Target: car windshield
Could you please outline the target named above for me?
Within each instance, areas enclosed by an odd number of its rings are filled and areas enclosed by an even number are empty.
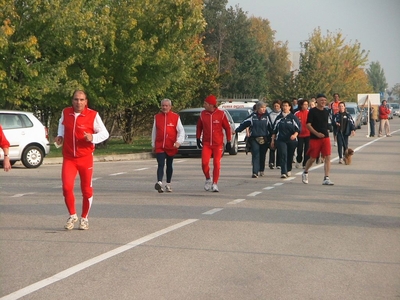
[[[399,109],[399,104],[397,103],[390,103],[390,106],[394,109]]]
[[[355,113],[355,108],[353,107],[347,107],[346,109],[349,114],[355,114],[356,112]]]
[[[232,109],[228,109],[229,112],[233,119],[234,123],[240,123],[244,121],[250,114],[251,110],[246,110]]]
[[[182,124],[183,125],[197,125],[197,122],[200,116],[201,111],[195,111],[193,112],[181,112],[179,113]]]

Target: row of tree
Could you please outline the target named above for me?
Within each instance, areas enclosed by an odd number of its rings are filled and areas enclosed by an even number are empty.
[[[75,89],[84,89],[89,95],[90,106],[100,112],[109,130],[121,134],[126,142],[132,142],[134,135],[150,129],[153,114],[158,111],[159,101],[165,98],[171,98],[176,109],[201,105],[205,96],[211,93],[224,97],[234,97],[238,95],[254,98],[277,99],[288,99],[294,96],[308,97],[319,92],[339,92],[344,99],[355,99],[357,93],[369,93],[375,88],[369,80],[375,72],[371,66],[371,74],[364,71],[368,53],[361,49],[360,43],[348,44],[340,33],[328,33],[325,37],[317,28],[307,42],[303,43],[299,72],[291,72],[287,44],[275,40],[274,33],[267,19],[249,17],[239,6],[227,8],[227,0],[106,0],[0,0],[0,104],[3,109],[20,109],[37,111],[53,133],[62,108],[70,104],[71,95]],[[379,78],[386,84],[383,73]]]

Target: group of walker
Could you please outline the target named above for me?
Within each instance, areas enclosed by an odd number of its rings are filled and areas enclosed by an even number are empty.
[[[206,180],[204,187],[205,191],[219,192],[218,185],[223,152],[231,150],[231,136],[248,128],[248,140],[252,156],[252,178],[264,177],[267,150],[270,148],[269,167],[281,169],[281,178],[291,177],[294,152],[297,148],[296,167],[303,166],[302,183],[308,184],[308,172],[313,163],[320,157],[324,160],[324,174],[323,185],[334,185],[329,177],[331,149],[328,126],[328,117],[333,121],[334,143],[338,145],[339,163],[343,163],[343,155],[348,146],[348,137],[355,135],[355,122],[345,109],[345,103],[339,101],[339,95],[335,94],[329,110],[325,108],[327,100],[325,94],[318,94],[315,99],[308,100],[300,99],[295,112],[290,101],[274,101],[271,113],[266,110],[267,105],[262,101],[257,102],[253,113],[241,123],[233,133],[224,111],[217,108],[217,99],[213,94],[204,99],[204,108],[198,120],[196,132],[197,146],[202,149],[201,160],[202,170]],[[98,113],[88,107],[88,101],[86,93],[80,89],[73,93],[72,106],[64,109],[59,122],[56,144],[63,145],[63,161],[61,174],[64,199],[70,215],[64,227],[68,230],[74,229],[74,223],[79,221],[75,207],[74,185],[76,174],[80,174],[82,197],[82,211],[79,226],[81,230],[89,229],[88,217],[93,199],[93,190],[92,186],[94,145],[107,139],[109,134]],[[165,98],[161,103],[161,110],[154,118],[151,143],[158,162],[156,189],[159,193],[172,192],[171,182],[173,171],[173,159],[184,139],[185,133],[179,115],[171,111],[172,105],[171,100]],[[6,172],[12,168],[8,156],[10,146],[0,126],[0,146],[4,151],[3,167]],[[386,136],[391,136],[385,99],[379,109],[381,123],[379,135],[386,129]],[[166,163],[166,186],[162,184]],[[213,165],[212,178],[209,164],[212,156]],[[224,132],[227,140],[224,146]]]

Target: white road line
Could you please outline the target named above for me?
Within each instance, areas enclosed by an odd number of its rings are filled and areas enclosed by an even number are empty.
[[[278,182],[280,183],[275,183],[274,186],[280,186],[284,184],[283,182]]]
[[[283,180],[287,181],[290,181],[295,179],[295,177],[289,177]]]
[[[92,178],[92,181],[95,181],[102,178],[100,177],[96,178]]]
[[[138,169],[133,170],[135,171],[140,171],[150,169],[148,168],[140,168]]]
[[[269,186],[269,187],[262,188],[265,190],[270,190],[274,188],[273,186]]]
[[[29,192],[31,193],[20,194],[16,194],[10,197],[14,198],[18,197],[22,197],[26,195],[36,194],[33,192]]]
[[[247,199],[236,199],[232,201],[227,203],[228,204],[236,204],[246,200]]]
[[[118,172],[120,173],[115,173],[108,175],[111,176],[115,176],[125,174],[128,172]]]
[[[213,209],[212,209],[206,212],[202,213],[204,215],[211,215],[220,211],[224,209],[222,208],[215,208]]]
[[[5,300],[18,299],[34,292],[49,285],[66,278],[87,268],[124,252],[149,241],[165,234],[173,231],[198,221],[198,219],[188,219],[184,221],[168,227],[153,233],[131,242],[124,245],[115,249],[97,256],[65,270],[45,279],[37,282],[17,291],[3,297],[0,300]]]
[[[259,194],[263,193],[261,192],[254,192],[247,195],[248,196],[253,197],[258,195]]]

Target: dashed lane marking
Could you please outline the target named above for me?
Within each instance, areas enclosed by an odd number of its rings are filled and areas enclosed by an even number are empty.
[[[263,193],[258,191],[256,192],[254,192],[247,195],[248,196],[252,197],[257,196],[257,195]]]
[[[236,199],[232,201],[227,203],[228,204],[236,204],[244,201],[247,199]]]
[[[200,219],[188,219],[174,225],[170,226],[138,239],[124,245],[83,262],[47,278],[37,282],[3,297],[0,300],[5,300],[18,299],[34,292],[38,290],[56,282],[64,279],[68,277],[92,266],[131,249],[156,238],[178,229],[193,223]]]
[[[126,172],[118,172],[120,173],[115,173],[108,175],[111,176],[116,176],[128,173]]]
[[[202,213],[204,215],[211,215],[220,211],[224,209],[222,208],[215,208],[213,209],[212,209],[206,212]]]

